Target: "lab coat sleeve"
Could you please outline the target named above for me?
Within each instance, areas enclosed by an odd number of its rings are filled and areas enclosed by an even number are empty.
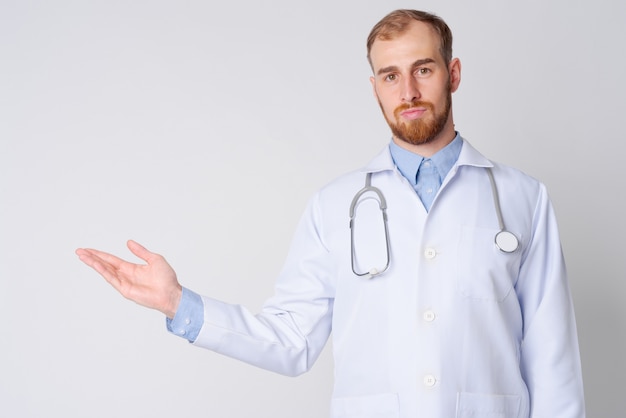
[[[242,306],[225,303],[208,297],[203,297],[204,309],[204,324],[194,344],[268,370],[287,375],[294,376],[308,371],[321,352],[330,334],[333,299],[333,289],[329,281],[331,269],[330,256],[321,236],[321,223],[316,196],[309,204],[297,228],[286,263],[276,283],[274,296],[267,301],[260,313],[254,314]]]
[[[521,368],[530,393],[531,405],[531,418],[581,418],[585,416],[582,377],[574,313],[555,216],[544,186],[542,185],[539,192],[538,203],[535,210],[532,235],[525,254],[516,288],[522,308],[524,324],[523,339],[521,346]]]

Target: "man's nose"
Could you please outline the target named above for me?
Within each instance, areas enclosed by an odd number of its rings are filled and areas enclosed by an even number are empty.
[[[411,77],[406,77],[403,84],[402,89],[402,102],[410,103],[420,99],[421,96],[418,83],[416,80]]]

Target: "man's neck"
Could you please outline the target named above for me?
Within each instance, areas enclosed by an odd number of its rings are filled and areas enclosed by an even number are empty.
[[[394,143],[400,147],[411,152],[426,158],[429,158],[452,142],[456,136],[456,133],[453,125],[451,129],[445,129],[429,142],[417,145],[415,144],[411,144],[394,136],[393,139]]]

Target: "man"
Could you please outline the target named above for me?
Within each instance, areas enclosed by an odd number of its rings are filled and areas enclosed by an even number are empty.
[[[441,18],[420,11],[398,10],[388,15],[373,28],[367,42],[373,90],[393,134],[391,144],[363,169],[346,175],[320,190],[311,200],[298,227],[284,268],[277,281],[276,292],[257,316],[243,308],[198,295],[181,287],[166,260],[131,241],[128,248],[147,263],[139,266],[99,251],[80,248],[76,253],[127,298],[165,313],[169,330],[201,346],[283,374],[296,375],[307,371],[318,357],[332,330],[336,376],[331,417],[449,417],[584,418],[582,379],[573,309],[553,210],[543,185],[518,171],[487,160],[454,130],[450,96],[460,86],[461,61],[452,58],[452,34]],[[504,227],[514,235],[512,247],[499,250],[493,239]],[[348,212],[355,213],[352,231],[347,227]]]

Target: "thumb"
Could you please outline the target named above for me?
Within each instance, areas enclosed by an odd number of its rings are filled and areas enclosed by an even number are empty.
[[[144,247],[135,241],[130,240],[127,242],[127,246],[132,253],[149,264],[153,260],[156,255],[148,250]]]

